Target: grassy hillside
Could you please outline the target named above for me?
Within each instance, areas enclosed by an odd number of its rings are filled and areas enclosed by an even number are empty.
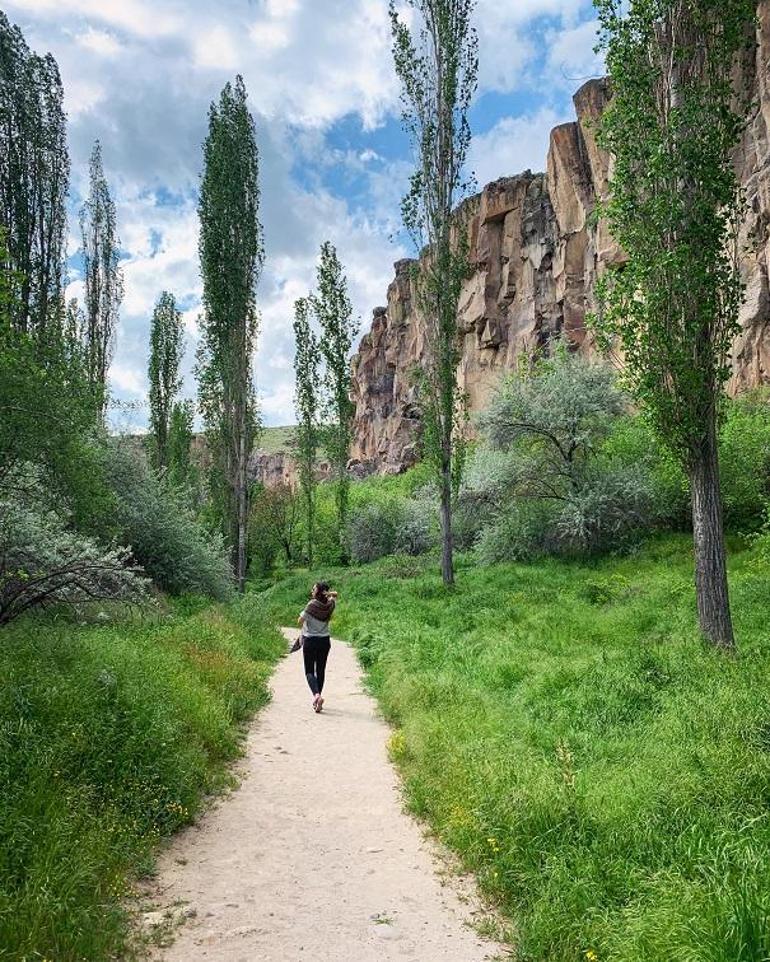
[[[485,890],[515,923],[519,959],[534,962],[758,962],[770,958],[770,662],[768,571],[751,552],[734,545],[730,571],[740,656],[732,660],[705,648],[695,632],[690,541],[670,536],[628,558],[589,565],[554,561],[482,569],[468,563],[460,571],[457,592],[445,595],[431,561],[388,559],[367,569],[327,572],[343,597],[334,631],[355,642],[373,688],[394,728],[390,749],[404,776],[409,805],[478,873]],[[284,619],[293,618],[306,593],[308,577],[295,576],[251,603]]]
[[[274,454],[283,451],[289,451],[295,430],[295,426],[291,425],[285,426],[264,427],[260,433],[257,444],[257,449],[268,454]]]
[[[187,598],[162,617],[97,626],[80,626],[64,622],[23,620],[3,630],[0,651],[0,775],[0,959],[17,962],[47,959],[57,962],[94,962],[115,957],[125,949],[128,922],[121,905],[130,876],[148,869],[156,842],[193,819],[205,795],[227,784],[227,765],[239,752],[242,720],[267,701],[267,674],[285,645],[268,625],[250,622],[237,605],[226,609]]]

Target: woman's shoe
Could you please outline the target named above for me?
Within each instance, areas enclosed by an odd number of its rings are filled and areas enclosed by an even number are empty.
[[[317,713],[320,711],[319,705],[320,695],[315,695],[312,704],[313,711]]]
[[[321,713],[323,708],[324,700],[319,694],[318,698],[316,710],[319,713]]]

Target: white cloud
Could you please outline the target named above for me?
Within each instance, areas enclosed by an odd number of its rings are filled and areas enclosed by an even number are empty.
[[[137,367],[130,367],[120,363],[113,363],[110,369],[109,378],[111,385],[121,390],[138,398],[145,398],[147,391],[147,383],[143,371]]]
[[[546,37],[548,47],[546,65],[546,70],[552,81],[571,91],[589,78],[601,75],[604,71],[602,58],[593,51],[597,41],[598,21],[590,20],[571,28],[558,31],[549,31]]]
[[[126,397],[139,399],[144,393],[149,317],[160,290],[172,290],[182,304],[187,338],[185,394],[194,396],[192,371],[201,295],[197,248],[196,196],[208,106],[236,71],[243,73],[256,121],[261,154],[262,212],[268,257],[258,296],[263,319],[255,373],[269,423],[292,420],[292,305],[313,283],[318,246],[328,237],[337,245],[350,282],[351,297],[366,331],[372,307],[383,302],[394,260],[406,253],[387,239],[399,229],[398,209],[412,163],[367,135],[398,113],[398,88],[391,60],[386,0],[220,0],[216,5],[202,0],[6,0],[5,9],[20,22],[32,48],[55,53],[64,80],[72,166],[71,252],[79,241],[76,214],[85,186],[88,156],[95,138],[102,140],[106,173],[117,202],[119,231],[127,257],[123,262],[126,290],[112,386]],[[563,101],[559,78],[566,72],[582,73],[588,41],[584,0],[479,0],[477,20],[481,45],[480,91],[527,90],[536,104],[525,117],[501,119],[473,143],[471,158],[481,181],[544,165],[549,130],[564,117],[550,106],[552,88]],[[331,140],[328,130],[340,120],[346,136]]]
[[[229,72],[238,70],[240,59],[235,39],[229,30],[221,24],[211,27],[207,25],[193,41],[195,65],[200,68],[212,68]]]
[[[78,35],[76,39],[79,45],[101,56],[109,57],[113,56],[119,52],[121,48],[120,44],[113,35],[105,31],[96,29],[89,27],[86,31]]]
[[[170,9],[171,4],[146,3],[141,0],[6,0],[6,9],[21,9],[25,15],[47,15],[70,19],[74,16],[91,18],[97,21],[107,23],[143,37],[151,37],[175,33],[181,28],[183,23],[178,10]]]
[[[552,109],[545,108],[530,116],[502,118],[490,131],[473,139],[470,152],[469,165],[474,170],[480,187],[502,176],[509,176],[523,171],[528,168],[534,171],[544,171],[551,128],[573,116],[561,117]]]

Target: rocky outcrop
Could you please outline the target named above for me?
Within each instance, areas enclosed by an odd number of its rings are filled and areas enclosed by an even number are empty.
[[[463,349],[457,376],[473,413],[482,410],[502,373],[546,346],[554,336],[564,335],[577,349],[590,354],[594,349],[586,328],[586,316],[593,308],[596,281],[606,267],[621,260],[623,255],[602,221],[594,217],[597,200],[606,196],[611,159],[596,141],[597,122],[610,99],[607,80],[591,80],[573,96],[577,120],[556,127],[551,134],[545,173],[524,173],[496,181],[465,203],[457,215],[468,231],[473,272],[463,289],[458,313]],[[356,405],[354,459],[376,471],[397,472],[412,464],[417,454],[419,423],[412,372],[424,357],[425,345],[410,274],[413,261],[399,261],[387,295],[387,306],[375,308],[371,329],[364,337],[353,361],[353,397]],[[770,381],[770,291],[767,284],[770,261],[770,169],[768,130],[770,119],[770,0],[763,0],[758,9],[758,43],[755,61],[741,80],[754,92],[755,109],[736,157],[736,166],[748,200],[748,212],[741,236],[742,266],[747,293],[740,317],[742,331],[733,350],[732,392]]]

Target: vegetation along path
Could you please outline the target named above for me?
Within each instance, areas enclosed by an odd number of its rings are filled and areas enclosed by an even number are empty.
[[[156,883],[162,907],[181,907],[190,920],[180,928],[173,944],[156,956],[168,962],[302,962],[313,958],[342,962],[480,962],[503,955],[505,951],[481,938],[473,928],[472,900],[437,875],[435,856],[417,824],[402,811],[396,778],[386,756],[387,725],[376,716],[373,700],[362,690],[360,672],[351,648],[335,641],[330,658],[326,708],[321,716],[313,714],[297,653],[282,661],[273,679],[273,701],[259,717],[249,737],[240,789],[177,839],[162,858]]]

